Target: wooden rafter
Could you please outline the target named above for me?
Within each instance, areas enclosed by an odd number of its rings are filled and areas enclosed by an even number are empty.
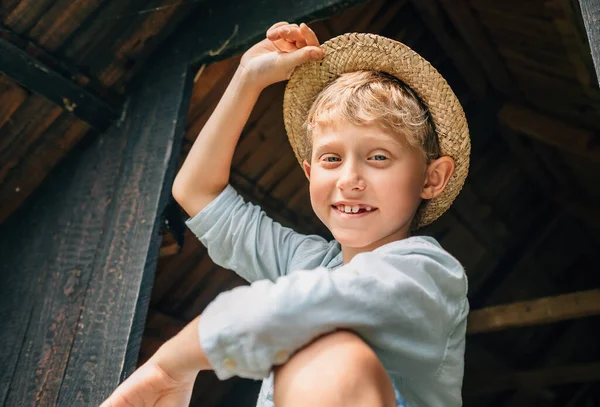
[[[516,132],[527,136],[538,141],[558,148],[562,150],[576,155],[596,163],[600,163],[600,146],[592,142],[598,137],[593,131],[576,127],[565,122],[539,113],[525,106],[512,103],[507,103],[499,110],[498,117],[501,124]]]
[[[566,366],[538,369],[528,371],[506,372],[499,373],[495,372],[483,372],[471,375],[465,377],[463,391],[466,399],[492,393],[515,389],[534,389],[552,386],[574,383],[580,383],[600,381],[600,363],[588,363]]]
[[[100,131],[104,131],[118,116],[117,111],[111,106],[68,78],[60,74],[11,43],[0,37],[0,71],[13,79],[30,91],[41,95],[63,108]]]
[[[446,53],[453,61],[476,100],[483,100],[486,95],[487,82],[483,71],[476,62],[475,58],[471,52],[465,47],[461,39],[456,36],[448,29],[443,11],[438,4],[436,0],[412,0],[412,4],[419,13],[424,23],[434,35]]]
[[[489,307],[469,312],[467,333],[471,334],[489,332],[512,328],[543,324],[600,314],[600,289],[586,291],[538,299],[530,301],[525,301],[504,305]]]
[[[291,23],[310,22],[325,18],[354,5],[364,2],[366,0],[307,0],[299,2],[287,2],[283,7],[281,2],[276,0],[262,0],[259,5],[251,1],[228,2],[220,0],[213,0],[204,9],[211,9],[214,16],[228,16],[219,24],[208,24],[199,34],[195,50],[192,56],[192,63],[196,67],[227,58],[243,51],[251,45],[263,38],[267,29],[275,22],[284,20]]]
[[[583,221],[585,224],[595,228],[600,228],[600,209],[596,206],[579,200],[574,198],[575,194],[571,193],[570,189],[556,188],[552,180],[552,176],[545,171],[543,163],[539,162],[539,158],[534,154],[530,150],[523,142],[522,137],[516,132],[506,127],[500,128],[500,133],[512,152],[515,156],[524,172],[529,178],[551,202],[563,211],[566,216]]]
[[[589,44],[596,72],[596,79],[598,84],[600,84],[600,2],[593,0],[579,0],[579,4],[581,11],[584,25],[586,29]]]
[[[439,0],[440,3],[452,22],[455,28],[460,34],[469,47],[472,53],[477,57],[494,88],[501,93],[512,98],[518,97],[518,90],[497,50],[492,44],[482,25],[473,14],[470,6],[466,0]]]

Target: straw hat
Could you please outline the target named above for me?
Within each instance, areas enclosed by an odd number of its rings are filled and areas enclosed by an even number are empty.
[[[455,171],[443,192],[437,197],[426,202],[421,206],[417,227],[422,227],[434,221],[448,209],[462,188],[468,172],[470,149],[470,138],[465,114],[456,96],[446,81],[430,63],[407,46],[395,40],[373,34],[349,33],[330,39],[320,46],[326,53],[322,60],[303,64],[295,69],[286,87],[283,108],[286,132],[297,159],[301,165],[304,159],[310,160],[306,155],[309,142],[304,125],[311,106],[320,91],[330,82],[343,73],[364,70],[382,71],[397,77],[415,91],[429,110],[437,134],[442,155],[451,156],[455,162]]]

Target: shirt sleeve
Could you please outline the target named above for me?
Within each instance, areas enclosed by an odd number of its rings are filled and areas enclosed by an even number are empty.
[[[319,258],[318,254],[327,252],[330,245],[325,239],[317,235],[303,235],[270,219],[260,207],[244,201],[230,184],[223,192],[194,217],[187,220],[186,224],[207,249],[210,257],[216,264],[234,271],[247,281],[251,282],[263,279],[269,279],[273,281],[278,277],[289,272],[293,263],[299,261],[303,257]]]
[[[466,318],[466,277],[460,264],[441,249],[427,248],[400,253],[377,251],[357,255],[347,264],[334,271],[321,268],[310,271],[296,271],[273,282],[264,280],[220,294],[207,308],[201,317],[198,328],[200,341],[210,363],[219,378],[223,380],[235,375],[255,379],[266,378],[274,365],[285,363],[293,353],[316,338],[337,329],[349,329],[358,334],[378,355],[388,370],[404,375],[408,373],[412,376],[435,374],[444,358],[450,333],[460,320]]]

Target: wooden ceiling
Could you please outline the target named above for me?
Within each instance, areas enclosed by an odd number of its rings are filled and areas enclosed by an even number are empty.
[[[173,31],[181,21],[196,9],[200,3],[180,0],[143,0],[80,1],[70,0],[2,0],[0,8],[0,38],[31,56],[31,64],[44,64],[44,69],[56,72],[57,76],[80,87],[80,91],[88,93],[112,107],[118,115],[123,101],[123,95],[129,82],[143,67],[149,56]],[[84,136],[95,137],[97,132],[80,118],[81,107],[62,97],[58,103],[28,90],[0,72],[0,223],[7,219],[41,183],[49,173]]]
[[[312,25],[321,40],[349,31],[374,32],[400,40],[424,56],[445,76],[466,109],[474,149],[468,182],[452,208],[439,220],[421,232],[432,235],[464,264],[469,277],[472,314],[466,354],[465,406],[585,406],[599,403],[600,351],[595,333],[600,305],[600,275],[595,261],[600,245],[600,92],[576,0],[412,0],[372,0]],[[119,111],[128,86],[153,51],[199,3],[182,0],[143,1],[3,0],[0,10],[2,37]],[[100,132],[77,116],[77,107],[66,101],[58,104],[31,92],[7,76],[0,74],[0,222],[11,216],[76,144]],[[248,199],[261,204],[271,217],[304,233],[329,234],[312,212],[307,183],[287,142],[282,117],[284,83],[265,89],[245,129],[234,158],[231,183]],[[218,293],[246,283],[233,273],[215,266],[194,236],[186,230],[183,247],[178,246],[173,224],[166,228],[139,363],[201,311]],[[182,160],[225,89],[239,60],[239,56],[199,69],[192,97]],[[257,383],[235,378],[220,383],[212,373],[202,373],[197,380],[192,406],[254,406]],[[551,296],[544,302],[513,304]],[[582,296],[555,297],[576,292]]]

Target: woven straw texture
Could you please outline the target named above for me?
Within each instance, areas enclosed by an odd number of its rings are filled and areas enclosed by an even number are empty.
[[[307,151],[310,146],[304,124],[312,104],[325,85],[343,73],[364,70],[382,71],[395,76],[411,87],[428,107],[437,132],[442,155],[451,156],[455,162],[455,171],[443,192],[437,197],[425,203],[420,210],[417,227],[422,227],[434,221],[448,209],[462,188],[469,170],[470,140],[468,126],[462,106],[446,81],[430,63],[407,46],[395,40],[373,34],[349,33],[331,39],[322,44],[321,48],[325,50],[325,57],[319,61],[306,63],[296,68],[287,84],[284,96],[283,112],[286,131],[293,150],[300,164],[306,159],[310,162]]]

